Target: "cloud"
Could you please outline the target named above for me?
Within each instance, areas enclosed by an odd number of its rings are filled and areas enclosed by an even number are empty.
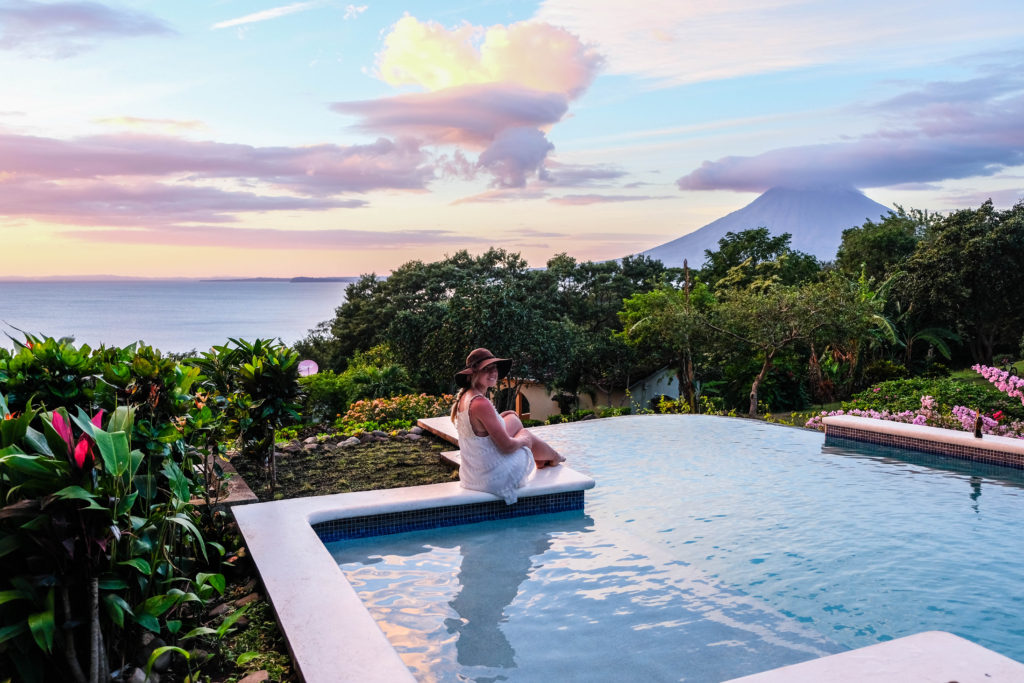
[[[489,147],[480,154],[478,164],[492,173],[495,178],[495,184],[500,187],[523,187],[526,183],[526,176],[539,170],[548,152],[554,148],[542,132],[534,128],[524,127],[506,128],[500,132]]]
[[[360,130],[421,137],[433,144],[463,144],[477,149],[489,146],[503,130],[514,127],[547,127],[561,120],[568,110],[568,100],[564,95],[527,89],[513,85],[493,83],[456,86],[437,92],[403,95],[372,100],[334,103],[330,107],[335,112],[359,116],[362,120],[355,127]]]
[[[613,0],[545,0],[533,19],[566,28],[605,55],[610,73],[639,75],[663,87],[806,67],[870,59],[889,65],[902,61],[920,62],[922,58],[948,56],[951,45],[972,40],[993,40],[1019,37],[1020,10],[1011,11],[1008,3],[983,0],[969,4],[954,0],[862,0],[853,13],[849,6],[820,0],[695,0],[687,2],[656,1],[624,3]]]
[[[77,225],[164,226],[186,223],[218,223],[235,221],[239,212],[312,211],[366,206],[366,200],[338,197],[347,193],[361,193],[384,189],[421,191],[435,175],[430,157],[411,141],[380,139],[371,144],[350,146],[266,147],[182,140],[178,138],[121,134],[64,140],[18,135],[0,135],[0,159],[4,160],[0,183],[0,215],[28,217]]]
[[[542,199],[546,197],[547,193],[542,190],[536,189],[525,189],[517,188],[515,189],[503,188],[490,190],[474,195],[458,199],[451,203],[453,206],[462,204],[483,203],[495,203],[509,201],[520,201],[527,200]]]
[[[346,147],[326,144],[304,147],[254,147],[248,145],[190,141],[166,136],[116,135],[83,137],[70,140],[0,134],[0,158],[4,159],[5,170],[16,175],[53,180],[74,178],[179,176],[190,179],[243,179],[310,196],[327,196],[343,192],[365,192],[381,189],[420,190],[434,176],[428,156],[412,141],[380,138],[373,143]]]
[[[553,187],[577,187],[601,184],[624,177],[626,173],[621,169],[607,165],[590,165],[566,164],[549,159],[545,163],[545,185]]]
[[[236,221],[236,213],[246,212],[326,210],[336,208],[359,208],[367,203],[363,200],[311,199],[222,190],[218,188],[148,182],[125,183],[97,180],[78,180],[67,182],[33,182],[0,180],[0,215],[7,217],[17,216],[73,225],[138,226],[166,228],[184,223],[204,222],[223,223]]]
[[[315,0],[307,2],[301,2],[260,11],[232,19],[219,22],[211,26],[211,30],[217,30],[230,27],[255,23],[266,21],[315,8],[323,4],[321,0]]]
[[[264,229],[211,226],[184,226],[168,230],[65,230],[60,234],[68,238],[91,242],[157,245],[177,245],[186,244],[196,247],[215,247],[282,250],[289,249],[307,250],[376,249],[388,249],[449,244],[457,246],[490,244],[489,238],[478,238],[443,230],[416,230],[382,231],[342,229]]]
[[[358,6],[350,4],[346,6],[343,18],[346,20],[354,19],[363,13],[368,9],[368,5],[362,5]]]
[[[478,27],[466,23],[450,29],[434,22],[422,22],[407,14],[394,25],[384,40],[385,47],[378,56],[377,73],[382,80],[395,86],[414,85],[427,91],[372,100],[334,103],[331,110],[358,118],[355,129],[396,136],[412,136],[434,146],[455,146],[459,149],[446,170],[465,178],[480,172],[490,174],[496,187],[522,187],[533,177],[544,177],[544,161],[553,147],[546,133],[567,115],[570,102],[582,94],[602,67],[602,57],[562,28],[536,22],[523,22],[506,26]],[[469,162],[464,152],[479,153],[476,163]]]
[[[938,182],[942,180],[994,175],[1006,168],[1024,164],[1024,84],[1015,85],[1006,79],[983,78],[948,84],[931,84],[878,104],[875,109],[891,122],[869,134],[849,140],[776,149],[754,156],[732,156],[705,163],[676,182],[681,190],[713,190],[762,191],[776,185],[812,186],[825,184],[866,188]],[[959,85],[973,96],[963,98]]]
[[[135,11],[113,9],[97,2],[40,2],[33,0],[0,0],[0,49],[23,51],[33,55],[66,58],[93,47],[97,41],[106,39],[152,35],[168,35],[176,33],[163,22],[151,16]]]
[[[585,194],[581,195],[567,195],[560,197],[554,197],[547,200],[551,203],[568,206],[581,206],[606,203],[616,203],[665,199],[670,199],[674,197],[662,196],[649,196],[615,195]]]
[[[450,30],[435,22],[421,22],[408,14],[395,24],[385,39],[385,48],[378,56],[377,70],[381,79],[392,85],[417,85],[433,91],[469,84],[495,83],[514,84],[528,90],[562,93],[572,100],[584,92],[602,66],[603,58],[565,29],[539,22],[520,22],[507,26],[477,27],[467,23]]]

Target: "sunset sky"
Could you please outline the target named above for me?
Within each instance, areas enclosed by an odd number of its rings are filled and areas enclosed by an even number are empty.
[[[582,259],[608,259],[654,247],[740,208],[772,185],[852,185],[883,204],[943,211],[976,206],[989,197],[1002,209],[1024,197],[1024,3],[1019,0],[861,0],[855,4],[821,0],[656,0],[626,3],[597,0],[398,2],[127,1],[123,2],[0,0],[0,277],[104,274],[142,276],[265,276],[385,274],[409,259],[435,260],[462,248],[478,253],[492,245],[516,251],[538,266],[560,251]]]

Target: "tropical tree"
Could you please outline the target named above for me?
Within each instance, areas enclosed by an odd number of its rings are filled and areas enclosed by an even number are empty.
[[[953,212],[928,230],[905,266],[906,276],[900,283],[900,289],[924,320],[919,327],[948,328],[964,339],[974,362],[990,365],[997,346],[1012,348],[1024,328],[1024,309],[1020,294],[1024,289],[1024,224],[1024,201],[1005,211],[997,211],[989,200],[975,210],[970,209]]]
[[[719,247],[717,251],[705,250],[705,262],[700,272],[700,279],[715,292],[726,289],[743,289],[755,282],[791,285],[813,279],[822,268],[814,256],[790,248],[791,234],[787,233],[772,237],[767,228],[761,227],[736,233],[728,232],[718,243]]]

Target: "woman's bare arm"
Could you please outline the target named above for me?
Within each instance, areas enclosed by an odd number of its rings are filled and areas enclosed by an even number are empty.
[[[487,400],[472,400],[469,409],[470,419],[483,426],[500,452],[507,454],[530,445],[530,438],[525,435],[514,437],[507,432],[504,421],[498,414],[493,405]]]

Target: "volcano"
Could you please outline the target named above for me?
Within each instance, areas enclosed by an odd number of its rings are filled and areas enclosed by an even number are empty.
[[[704,250],[718,250],[718,242],[726,233],[766,227],[773,236],[788,232],[792,235],[791,244],[792,249],[812,254],[822,261],[834,261],[844,229],[860,226],[867,220],[877,221],[891,211],[887,207],[870,199],[858,190],[851,188],[797,188],[775,187],[767,191],[746,206],[683,236],[640,253],[645,256],[660,260],[668,267],[682,267],[685,258],[691,267],[700,267],[705,261]]]

